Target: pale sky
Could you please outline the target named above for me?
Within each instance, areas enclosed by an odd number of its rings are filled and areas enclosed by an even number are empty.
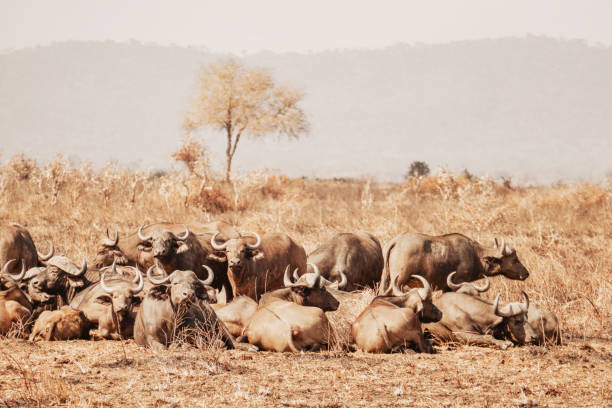
[[[240,54],[269,50],[277,52],[293,51],[304,52],[343,48],[378,48],[400,43],[442,43],[451,41],[512,36],[541,35],[564,39],[584,39],[593,44],[612,45],[612,0],[456,0],[390,1],[326,0],[292,1],[288,0],[206,1],[107,0],[99,1],[77,0],[30,1],[24,0],[0,0],[0,50],[16,49],[69,40],[91,40],[136,41],[185,46],[203,46],[212,51],[229,52]]]

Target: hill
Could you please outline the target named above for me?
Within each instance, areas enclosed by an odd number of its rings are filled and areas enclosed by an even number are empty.
[[[612,91],[612,49],[591,47],[580,41],[562,41],[536,37],[458,42],[441,45],[400,45],[378,50],[341,50],[308,54],[261,53],[244,57],[246,64],[269,68],[278,79],[306,91],[304,106],[313,126],[310,135],[298,142],[245,141],[236,154],[236,169],[274,168],[292,176],[357,176],[367,174],[386,180],[399,180],[412,160],[425,160],[433,167],[440,165],[456,170],[466,168],[479,174],[508,175],[539,182],[600,178],[611,171]],[[18,152],[46,160],[59,151],[76,160],[86,159],[98,166],[112,159],[126,166],[163,168],[172,165],[168,157],[181,140],[180,118],[194,94],[197,71],[203,64],[229,57],[195,48],[170,47],[136,43],[90,42],[66,42],[0,54],[0,139],[3,158]],[[223,138],[212,134],[204,135],[215,156],[222,158]]]

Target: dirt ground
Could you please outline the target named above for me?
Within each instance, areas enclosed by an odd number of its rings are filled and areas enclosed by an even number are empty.
[[[340,407],[366,406],[459,407],[467,406],[490,407],[612,407],[612,341],[600,340],[568,340],[562,347],[518,347],[504,351],[488,348],[464,346],[458,348],[440,347],[435,355],[418,354],[410,351],[400,354],[380,355],[330,352],[297,354],[260,352],[254,353],[218,349],[200,350],[187,345],[157,354],[139,347],[132,341],[101,341],[41,342],[34,344],[21,340],[4,340],[0,342],[0,405],[6,407],[38,406],[211,407],[223,406]]]

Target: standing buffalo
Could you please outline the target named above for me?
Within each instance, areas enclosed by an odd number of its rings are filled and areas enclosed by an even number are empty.
[[[286,287],[265,294],[260,300],[258,309],[253,315],[245,331],[250,343],[266,350],[282,352],[288,351],[297,352],[304,349],[317,350],[323,345],[329,344],[331,333],[331,328],[324,311],[332,311],[337,309],[339,305],[338,301],[318,282],[321,276],[315,265],[315,272],[303,283],[292,283],[289,274],[289,266],[285,271],[283,280]]]
[[[211,237],[218,232],[218,237],[223,240],[239,236],[237,232],[228,224],[221,222],[216,222],[208,224],[188,224],[159,223],[140,227],[136,232],[120,238],[117,232],[113,238],[106,237],[97,247],[96,266],[100,267],[110,265],[115,261],[120,265],[140,266],[146,270],[155,263],[167,271],[182,270],[193,270],[199,278],[204,278],[207,272],[202,265],[207,265],[213,269],[215,277],[213,286],[223,293],[228,301],[231,300],[231,289],[227,276],[227,263],[224,258],[217,255],[210,244]]]
[[[455,282],[468,282],[476,280],[482,275],[491,276],[501,274],[511,279],[523,280],[528,277],[529,273],[519,260],[515,250],[506,245],[502,238],[500,247],[496,244],[494,248],[488,248],[461,234],[449,234],[441,236],[433,236],[416,233],[405,233],[395,238],[385,246],[385,266],[381,280],[380,293],[384,292],[392,281],[398,276],[398,286],[405,284],[411,275],[418,273],[425,277],[430,283],[434,289],[449,291],[446,280],[451,271],[456,271]]]
[[[132,337],[135,313],[134,306],[139,303],[141,299],[138,295],[144,289],[144,280],[140,271],[135,267],[135,279],[129,280],[118,278],[114,263],[112,268],[104,272],[99,283],[90,286],[78,294],[69,305],[74,309],[82,311],[90,324],[98,329],[91,332],[91,336],[96,339],[119,339]],[[110,280],[106,280],[107,272],[113,273],[115,277]]]
[[[445,341],[458,341],[478,345],[491,345],[506,349],[514,343],[520,345],[535,341],[535,335],[531,327],[527,322],[527,315],[529,307],[529,299],[526,293],[522,292],[525,298],[525,303],[515,302],[499,307],[499,294],[493,303],[481,298],[461,293],[448,292],[443,294],[436,300],[435,305],[444,313],[440,322],[428,324],[426,327],[435,338]]]
[[[155,349],[163,349],[173,342],[181,333],[188,335],[188,340],[194,340],[195,336],[189,336],[190,331],[210,336],[217,334],[228,348],[245,348],[236,342],[225,326],[217,317],[214,311],[207,302],[207,287],[213,278],[212,274],[206,281],[199,280],[194,272],[189,270],[176,270],[169,275],[162,279],[157,279],[152,276],[152,267],[147,272],[147,277],[154,285],[146,294],[137,313],[134,329],[134,338],[137,344]]]
[[[412,275],[423,283],[423,288],[413,289],[406,293],[401,292],[394,282],[393,289],[395,296],[378,296],[372,302],[357,318],[351,327],[354,340],[358,348],[367,352],[389,352],[398,347],[404,347],[413,342],[419,352],[433,352],[431,346],[424,338],[421,323],[436,322],[441,319],[442,313],[432,302],[432,290],[427,280],[418,275]]]
[[[334,236],[308,255],[308,262],[318,265],[323,277],[331,281],[340,281],[343,273],[349,280],[343,290],[350,291],[367,287],[373,287],[380,279],[383,268],[383,257],[381,245],[377,238],[365,231],[360,231],[356,233],[341,233]]]
[[[50,249],[49,253],[45,255],[38,253],[30,234],[24,227],[16,223],[11,223],[8,225],[0,226],[0,265],[5,265],[8,261],[12,259],[16,260],[15,264],[8,268],[12,273],[18,273],[18,269],[23,265],[27,269],[33,268],[37,266],[41,266],[41,261],[46,261],[53,256],[54,250],[52,243],[50,243]]]
[[[211,237],[211,246],[218,251],[224,251],[228,264],[227,275],[233,291],[233,296],[245,295],[257,300],[259,296],[265,292],[283,287],[283,272],[287,266],[291,269],[298,268],[299,271],[306,271],[306,254],[304,248],[284,233],[268,233],[261,238],[257,233],[253,233],[255,240],[253,244],[251,237],[232,238],[221,244],[216,241],[217,233]]]

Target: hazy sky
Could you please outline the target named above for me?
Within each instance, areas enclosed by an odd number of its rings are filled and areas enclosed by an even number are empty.
[[[568,39],[580,38],[596,44],[612,45],[612,0],[460,0],[386,1],[326,0],[292,1],[288,0],[206,1],[105,0],[101,1],[75,0],[10,1],[0,0],[0,49],[15,49],[66,40],[131,40],[168,44],[205,46],[213,51],[254,52],[263,50],[282,51],[318,51],[328,49],[361,47],[378,48],[401,42],[439,43],[448,41],[533,34]]]

